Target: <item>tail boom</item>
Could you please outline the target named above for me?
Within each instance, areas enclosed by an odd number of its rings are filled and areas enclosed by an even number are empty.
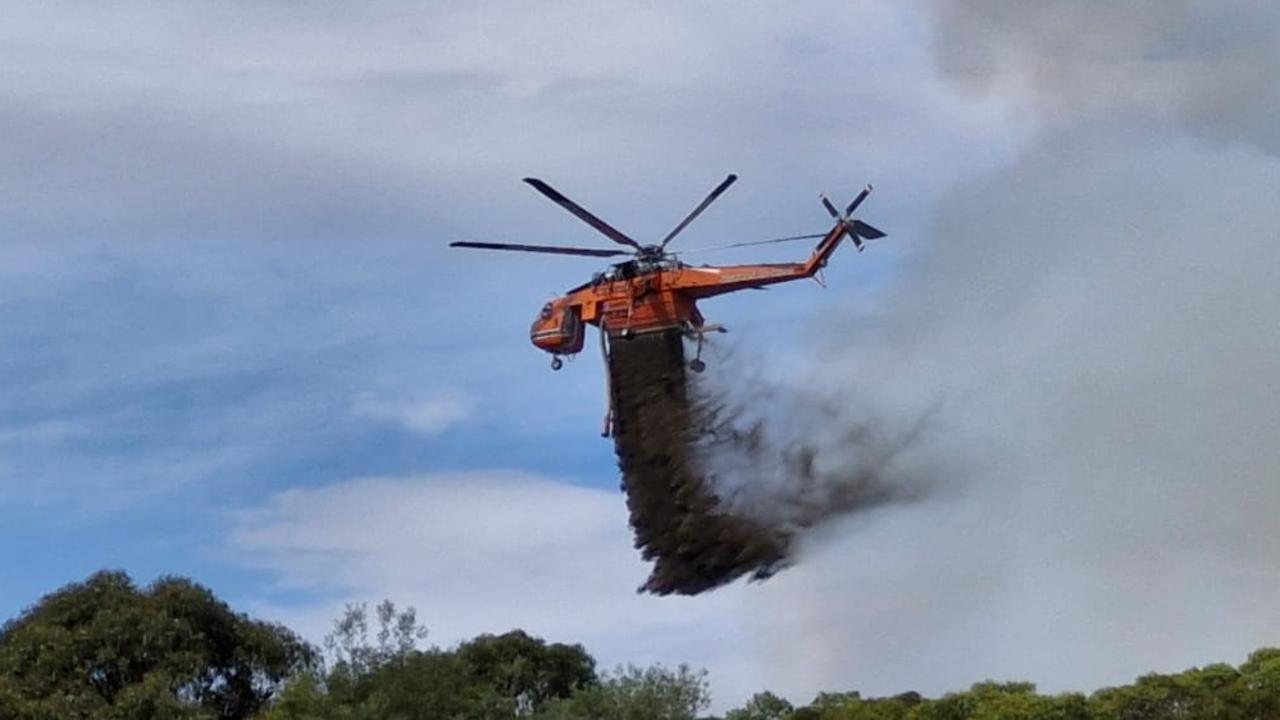
[[[812,277],[825,266],[828,260],[840,243],[850,233],[845,223],[836,223],[805,262],[744,265],[698,268],[683,268],[674,272],[670,287],[696,299],[700,299],[742,290]]]

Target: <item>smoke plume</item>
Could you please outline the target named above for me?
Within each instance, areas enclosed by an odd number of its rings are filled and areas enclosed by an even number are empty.
[[[650,576],[639,590],[662,594],[698,594],[750,573],[756,580],[770,577],[787,559],[787,535],[758,521],[726,510],[708,482],[691,440],[699,434],[697,415],[690,404],[681,331],[673,330],[611,342],[609,366],[613,399],[615,445],[637,547],[654,565]]]
[[[1280,6],[1263,0],[1228,0],[1208,4],[1183,0],[1134,0],[1122,3],[1084,3],[1055,0],[1033,3],[1011,3],[994,0],[922,0],[921,4],[931,12],[935,29],[937,64],[942,73],[966,90],[993,91],[1030,99],[1043,125],[1062,127],[1088,120],[1148,129],[1156,126],[1189,132],[1218,141],[1253,143],[1271,153],[1280,152],[1280,126],[1274,120],[1280,97],[1273,70],[1280,61]]]
[[[763,581],[794,561],[797,548],[808,532],[839,516],[921,497],[930,487],[934,471],[912,453],[927,430],[928,415],[900,427],[862,403],[843,404],[744,377],[742,367],[716,357],[714,380],[690,383],[681,331],[675,330],[611,342],[609,367],[613,394],[615,443],[637,547],[655,566],[641,590],[661,594],[697,594],[746,575]]]
[[[1280,240],[1280,98],[1267,69],[1277,65],[1280,12],[1271,2],[1008,3],[931,1],[922,3],[932,14],[939,68],[963,92],[990,92],[1033,119],[1039,131],[1006,168],[949,193],[896,273],[875,317],[834,327],[829,319],[814,340],[820,368],[874,396],[888,412],[938,403],[928,436],[933,450],[961,453],[962,492],[931,495],[910,508],[882,508],[869,531],[833,538],[805,575],[768,600],[799,615],[769,646],[784,674],[811,685],[901,691],[879,684],[925,666],[935,669],[920,690],[962,687],[982,677],[1025,677],[1051,687],[1083,689],[1126,680],[1138,673],[1234,658],[1280,639],[1280,620],[1265,599],[1280,591]],[[797,634],[820,639],[797,650],[786,642]],[[881,607],[872,617],[848,607]]]
[[[731,384],[728,395],[695,387],[694,404],[711,412],[688,440],[702,466],[697,497],[714,499],[715,514],[743,519],[746,537],[768,537],[765,565],[724,562],[710,581],[698,556],[655,553],[655,577],[675,578],[677,566],[704,580],[699,589],[803,560],[782,583],[768,582],[758,594],[762,615],[786,609],[787,620],[763,640],[778,687],[858,687],[876,693],[961,688],[981,677],[1028,677],[1051,689],[1099,687],[1143,673],[1237,657],[1280,638],[1280,622],[1264,599],[1280,591],[1280,308],[1279,97],[1259,69],[1276,67],[1280,19],[1269,4],[964,4],[930,1],[940,69],[958,91],[996,94],[1039,128],[1006,167],[955,189],[936,206],[873,310],[843,323],[828,317],[810,339],[811,365],[797,375],[831,379],[822,392],[808,396],[785,378]],[[912,689],[893,684],[927,666],[935,670]],[[696,519],[679,525],[685,533],[716,526]],[[729,356],[707,379],[743,364]]]
[[[737,360],[737,354],[718,344],[707,347],[712,371],[695,379],[691,395],[698,428],[691,441],[707,482],[726,511],[752,518],[786,536],[793,544],[831,519],[889,504],[919,500],[935,488],[941,468],[934,466],[928,448],[936,406],[914,417],[900,411],[886,412],[871,397],[858,394],[853,387],[827,388],[807,377],[803,383],[770,378]]]

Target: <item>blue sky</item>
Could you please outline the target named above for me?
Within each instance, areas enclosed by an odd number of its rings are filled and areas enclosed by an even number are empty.
[[[1132,650],[1098,666],[1105,642],[1091,635],[1064,652],[1081,671],[1056,673],[1055,656],[1023,652],[971,608],[1005,608],[1020,630],[1064,621],[1113,628],[1111,574],[1082,563],[1044,578],[1045,557],[1086,556],[1094,538],[1112,538],[1115,557],[1137,558],[1185,523],[1194,483],[1161,485],[1147,524],[1081,507],[1053,478],[1086,476],[1137,493],[1156,458],[1239,479],[1254,508],[1225,506],[1212,537],[1229,541],[1272,497],[1261,489],[1272,458],[1239,427],[1267,427],[1275,412],[1241,401],[1204,420],[1219,430],[1162,423],[1119,450],[1095,428],[1133,426],[1103,406],[1137,417],[1191,417],[1207,408],[1195,393],[1133,391],[1164,380],[1163,388],[1274,388],[1269,321],[1238,310],[1268,306],[1263,228],[1274,227],[1265,189],[1275,180],[1274,90],[1251,73],[1277,30],[1274,12],[1241,2],[1212,17],[1189,6],[1164,15],[1016,11],[943,2],[826,4],[799,15],[763,4],[652,5],[346,4],[98,8],[57,4],[12,8],[0,36],[0,378],[0,547],[6,548],[0,613],[9,618],[50,590],[108,566],[146,580],[169,573],[197,578],[239,608],[285,621],[317,639],[344,601],[390,599],[417,606],[436,643],[515,626],[586,644],[604,660],[706,664],[721,704],[769,684],[803,702],[816,689],[943,690],[996,674],[1060,676],[1083,685],[1122,681],[1156,662],[1201,663],[1269,641],[1277,625],[1249,614],[1225,638],[1208,633],[1173,649],[1140,640],[1165,626],[1138,624]],[[680,238],[686,248],[824,229],[818,191],[844,198],[869,181],[877,187],[863,214],[892,237],[863,254],[837,254],[824,291],[808,283],[710,301],[703,313],[731,327],[732,358],[783,383],[795,368],[820,378],[833,398],[859,397],[902,416],[944,398],[949,436],[926,457],[982,479],[916,508],[883,511],[814,542],[811,559],[764,586],[737,585],[699,599],[643,598],[631,593],[647,572],[630,546],[611,447],[597,436],[603,379],[593,348],[556,375],[526,336],[540,303],[599,269],[592,260],[470,253],[446,248],[453,239],[600,245],[607,242],[517,181],[536,174],[637,238],[659,238],[728,171],[742,179]],[[1235,608],[1275,577],[1248,562],[1221,578],[1216,607]],[[1030,518],[1058,518],[1070,507],[1099,523],[1043,543]],[[1197,198],[1218,224],[1200,230],[1226,242],[1206,258],[1180,229],[1195,226]],[[1074,51],[1048,52],[1057,27],[1108,28]],[[997,551],[950,556],[944,529],[986,548],[1030,547],[1019,560]],[[1239,364],[1230,374],[1189,348],[1207,336]],[[802,255],[804,247],[719,255],[732,262]],[[1163,588],[1219,562],[1172,564]],[[965,659],[976,638],[990,638],[997,650]],[[1093,420],[1062,428],[1064,406]],[[1056,585],[1067,589],[1046,603],[1031,588]],[[1153,499],[1100,494],[1099,506]],[[1187,436],[1200,438],[1204,452],[1182,458]],[[1213,181],[1188,203],[1187,186]],[[1217,557],[1198,544],[1185,557]]]

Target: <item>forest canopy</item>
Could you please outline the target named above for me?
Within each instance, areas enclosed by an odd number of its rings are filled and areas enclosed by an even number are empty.
[[[694,720],[705,717],[712,700],[707,672],[684,666],[624,666],[602,672],[583,645],[546,641],[519,630],[481,635],[447,649],[422,645],[428,634],[411,608],[400,610],[392,603],[350,605],[318,648],[287,628],[236,612],[206,588],[185,578],[163,577],[142,588],[123,572],[104,571],[55,591],[0,627],[0,718],[7,720],[91,719],[96,720],[502,720],[524,718],[535,720]],[[864,697],[855,690],[824,692],[801,706],[764,689],[723,716],[723,720],[1273,720],[1280,717],[1280,648],[1262,648],[1239,665],[1215,664],[1174,674],[1146,674],[1130,684],[1085,693],[1041,694],[1032,683],[981,681],[966,690],[931,699],[909,691],[889,697]]]

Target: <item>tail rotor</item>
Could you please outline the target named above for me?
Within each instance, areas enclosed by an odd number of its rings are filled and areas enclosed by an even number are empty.
[[[883,238],[886,234],[873,226],[860,220],[855,219],[851,216],[873,190],[873,186],[868,184],[851,200],[842,214],[825,194],[820,194],[820,199],[824,207],[832,217],[838,223],[844,226],[851,241],[860,252],[864,250],[864,240],[869,240]]]

